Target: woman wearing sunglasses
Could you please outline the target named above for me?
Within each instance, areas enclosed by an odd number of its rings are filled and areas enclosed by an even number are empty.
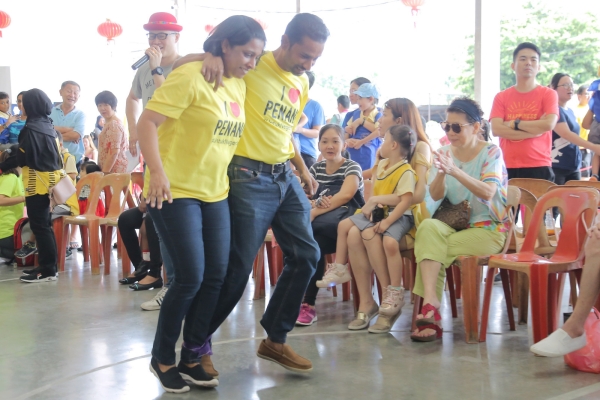
[[[441,317],[439,313],[440,302],[445,278],[445,271],[458,255],[486,255],[500,252],[504,245],[509,225],[508,219],[505,213],[507,189],[507,174],[501,151],[496,145],[481,140],[477,137],[481,127],[483,113],[478,103],[466,97],[461,97],[454,100],[447,110],[447,119],[440,124],[447,134],[450,144],[434,152],[434,162],[429,174],[428,187],[429,200],[436,202],[434,210],[445,197],[454,205],[467,200],[472,208],[468,228],[457,231],[439,220],[431,218],[422,221],[416,233],[415,254],[418,265],[414,293],[424,298],[424,305],[416,321],[417,328],[410,337],[416,341],[432,341],[442,337]]]

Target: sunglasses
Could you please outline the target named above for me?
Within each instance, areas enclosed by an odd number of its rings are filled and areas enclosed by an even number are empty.
[[[474,124],[472,123],[468,123],[462,124],[454,123],[450,124],[450,123],[443,121],[445,122],[440,122],[440,126],[446,133],[450,133],[451,128],[453,132],[457,134],[461,133],[462,129],[462,127]]]

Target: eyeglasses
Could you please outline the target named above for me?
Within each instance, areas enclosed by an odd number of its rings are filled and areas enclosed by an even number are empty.
[[[472,123],[467,123],[463,124],[453,123],[451,124],[445,121],[444,122],[440,122],[440,125],[443,130],[448,134],[451,128],[453,132],[457,134],[461,133],[462,129],[462,127],[474,124]]]
[[[559,87],[563,87],[567,89],[573,89],[574,87],[574,85],[572,84],[563,84],[561,85],[556,86]]]
[[[153,40],[157,38],[160,40],[164,40],[167,39],[168,36],[173,34],[177,34],[176,32],[172,32],[170,33],[159,33],[155,34],[151,33],[147,33],[146,36],[147,36],[149,40]]]

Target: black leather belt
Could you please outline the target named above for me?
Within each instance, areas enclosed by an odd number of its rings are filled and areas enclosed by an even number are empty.
[[[256,171],[260,173],[266,173],[274,175],[279,174],[291,169],[289,160],[284,163],[274,164],[269,164],[240,156],[234,156],[231,163],[251,169]]]

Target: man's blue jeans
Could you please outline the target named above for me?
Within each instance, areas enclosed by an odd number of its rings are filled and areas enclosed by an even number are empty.
[[[199,362],[201,355],[192,350],[204,344],[209,325],[218,300],[221,287],[225,278],[230,250],[230,217],[227,199],[213,204],[194,199],[175,199],[172,204],[164,202],[161,210],[149,207],[156,228],[173,263],[174,277],[161,306],[152,355],[160,363],[166,365],[175,365],[175,346],[180,334],[182,322],[185,316],[183,334],[184,344],[181,354],[181,360],[186,363]]]
[[[258,172],[232,162],[227,170],[230,183],[229,202],[231,217],[232,241],[227,273],[208,333],[212,335],[229,315],[243,295],[254,260],[265,238],[268,228],[272,227],[276,239],[283,252],[285,265],[261,322],[271,341],[285,344],[287,333],[293,329],[298,316],[302,300],[308,284],[315,271],[319,255],[319,248],[313,237],[310,219],[310,204],[297,178],[288,167],[285,172],[274,175],[267,172]]]

